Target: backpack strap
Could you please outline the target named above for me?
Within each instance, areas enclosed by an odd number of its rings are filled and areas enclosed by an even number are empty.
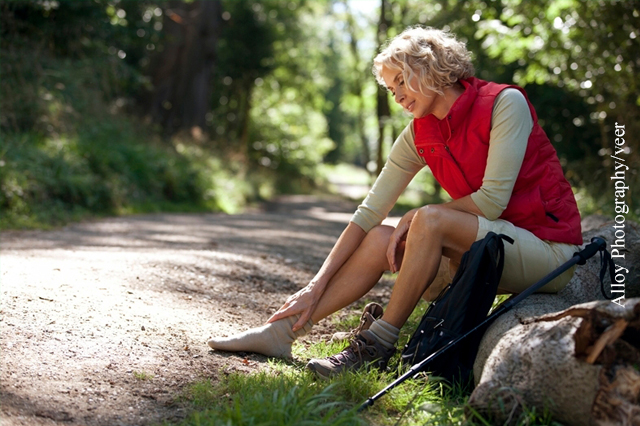
[[[504,240],[510,243],[510,244],[514,244],[514,242],[513,238],[509,237],[508,235],[502,234],[498,234],[498,238],[499,237]]]
[[[608,266],[609,269],[611,284],[615,283],[614,274],[614,270],[615,266],[613,262],[612,258],[609,252],[606,249],[600,250],[601,268],[599,276],[601,286],[601,290],[602,294],[605,299],[610,300],[614,299],[613,293],[610,298],[605,291],[604,279]]]
[[[584,265],[589,258],[595,255],[596,251],[600,252],[601,263],[599,276],[600,282],[601,292],[604,298],[610,300],[614,299],[613,295],[610,297],[606,295],[604,280],[608,267],[609,269],[611,284],[615,283],[614,274],[615,265],[614,264],[611,256],[606,247],[606,241],[600,237],[593,237],[590,242],[597,244],[591,244],[581,251],[574,253],[574,256],[579,256],[580,260],[576,263],[579,265]]]
[[[514,244],[514,239],[504,234],[499,234],[496,236],[500,239],[498,239],[499,243],[499,253],[500,257],[499,259],[498,270],[502,273],[504,265],[504,247],[503,240],[506,241],[511,244]]]

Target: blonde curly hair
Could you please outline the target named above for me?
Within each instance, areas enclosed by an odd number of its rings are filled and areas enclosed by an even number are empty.
[[[458,80],[474,76],[474,70],[471,60],[471,55],[464,43],[457,40],[454,35],[448,32],[428,27],[424,28],[417,26],[408,28],[390,41],[374,59],[373,73],[380,85],[387,87],[380,74],[383,66],[389,69],[400,71],[406,83],[411,90],[427,95],[425,89],[431,90],[443,96],[443,89],[454,85]]]

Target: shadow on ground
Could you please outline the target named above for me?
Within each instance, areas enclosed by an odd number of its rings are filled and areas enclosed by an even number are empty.
[[[215,380],[232,371],[256,371],[264,367],[265,356],[212,352],[205,343],[209,336],[234,333],[263,323],[287,296],[308,283],[318,269],[357,205],[335,198],[291,196],[241,215],[205,214],[161,214],[113,218],[76,224],[54,231],[3,232],[1,236],[0,261],[1,285],[0,348],[1,352],[0,389],[3,425],[143,425],[184,417],[190,408],[180,398],[188,384],[203,378]],[[317,324],[309,338],[325,338],[332,330],[331,322]],[[371,297],[379,299],[390,289],[386,285]]]

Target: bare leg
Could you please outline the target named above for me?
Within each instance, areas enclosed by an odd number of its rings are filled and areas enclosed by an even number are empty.
[[[358,248],[332,278],[324,292],[312,316],[312,321],[315,323],[359,299],[372,289],[385,271],[389,269],[386,253],[389,239],[395,228],[388,226],[382,225],[374,228],[369,232]]]
[[[382,319],[397,328],[401,328],[408,318],[422,295],[436,276],[442,256],[449,257],[454,264],[458,264],[464,252],[468,251],[476,238],[478,227],[477,217],[473,214],[462,212],[438,205],[430,205],[422,208],[415,215],[409,228],[403,261],[386,310]]]

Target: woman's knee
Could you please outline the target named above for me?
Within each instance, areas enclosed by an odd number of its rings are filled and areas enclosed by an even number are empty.
[[[409,230],[409,236],[412,238],[423,239],[439,242],[443,250],[441,254],[447,256],[456,262],[459,261],[463,253],[469,249],[473,242],[477,239],[478,227],[478,219],[474,214],[449,208],[445,206],[436,204],[424,206],[417,211]]]
[[[427,205],[418,209],[412,221],[411,228],[419,228],[421,233],[427,230],[436,230],[434,231],[442,230],[446,216],[445,211],[449,209],[436,204],[434,205]]]

